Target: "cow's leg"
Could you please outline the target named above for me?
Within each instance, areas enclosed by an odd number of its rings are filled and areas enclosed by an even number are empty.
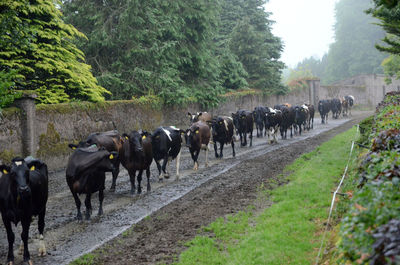
[[[91,197],[91,193],[87,193],[86,195],[85,202],[86,209],[85,216],[86,220],[90,220],[90,217],[92,212]]]
[[[169,178],[169,173],[167,171],[167,165],[169,162],[168,153],[164,158],[163,160],[162,169],[165,178]]]
[[[110,190],[114,192],[116,187],[116,180],[118,176],[119,172],[119,166],[120,162],[118,157],[116,162],[115,160],[116,165],[114,170],[112,172],[112,184]]]
[[[159,181],[162,181],[164,176],[164,175],[161,168],[160,161],[160,160],[156,161],[155,160],[158,169],[159,175]]]
[[[209,149],[207,145],[205,151],[205,156],[206,160],[205,163],[205,167],[208,167],[208,155]]]
[[[2,214],[2,217],[4,225],[6,229],[8,244],[8,248],[7,263],[11,263],[14,262],[13,245],[15,240],[15,236],[12,230],[11,222],[7,219],[5,215]]]
[[[253,131],[254,130],[251,130],[250,133],[249,137],[250,139],[250,148],[252,145]]]
[[[218,155],[217,148],[218,150],[217,146],[217,142],[214,142],[214,146],[215,156],[216,158],[220,157]]]
[[[40,256],[42,257],[47,255],[43,234],[45,225],[45,210],[43,210],[38,216],[38,223],[39,239],[39,243],[38,256]]]
[[[197,171],[199,166],[198,162],[198,158],[200,151],[201,150],[195,150],[193,153],[192,158],[194,161],[194,166],[195,167],[192,169]],[[191,153],[192,155],[192,152]]]
[[[147,192],[150,192],[151,191],[150,178],[150,166],[146,169],[147,183]]]
[[[241,146],[244,146],[242,134],[241,132],[239,133]]]
[[[81,202],[77,194],[77,193],[74,192],[72,193],[74,198],[77,209],[77,214],[76,219],[78,220],[82,220],[82,215],[80,210],[81,206]]]
[[[99,191],[99,203],[98,216],[101,216],[103,213],[103,207],[104,195],[104,191],[105,190],[101,189]]]
[[[27,264],[32,264],[30,260],[30,254],[28,248],[29,227],[30,225],[31,219],[30,217],[26,218],[26,217],[21,220],[22,227],[22,231],[21,236],[24,246],[24,251],[23,258],[24,262],[29,263]]]
[[[135,184],[135,179],[136,171],[131,169],[128,171],[129,175],[131,184],[131,192],[130,190],[131,195],[135,194],[136,187]]]
[[[139,172],[137,176],[138,186],[138,194],[141,194],[142,190],[141,185],[143,170],[141,170],[143,169],[139,170]]]
[[[179,171],[180,165],[181,151],[180,151],[177,156],[176,161],[176,180],[180,179],[179,178]]]
[[[231,141],[232,150],[232,154],[234,158],[235,156],[235,146],[233,138]],[[222,153],[222,147],[221,149],[221,155]]]

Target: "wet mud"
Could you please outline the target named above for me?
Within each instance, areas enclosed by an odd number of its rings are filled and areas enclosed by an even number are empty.
[[[111,185],[111,174],[107,175],[105,197],[103,206],[104,216],[97,216],[98,203],[97,192],[92,197],[93,213],[91,221],[75,221],[76,211],[75,203],[66,183],[64,171],[50,173],[49,199],[47,209],[45,233],[48,255],[44,257],[37,257],[37,219],[33,220],[30,230],[30,251],[34,264],[67,264],[82,255],[96,249],[96,264],[138,264],[171,263],[185,247],[182,242],[190,240],[201,226],[209,224],[218,217],[244,210],[249,205],[253,204],[261,184],[268,186],[270,182],[284,184],[285,180],[276,178],[285,166],[303,153],[308,152],[338,133],[347,130],[372,112],[354,113],[351,119],[330,120],[328,124],[320,124],[320,119],[315,119],[314,129],[287,140],[278,139],[278,144],[270,145],[266,137],[257,138],[253,132],[253,147],[240,147],[240,143],[236,142],[236,158],[232,157],[231,146],[224,146],[224,159],[216,159],[212,145],[209,154],[209,166],[204,167],[205,155],[202,151],[199,157],[199,171],[192,171],[193,163],[186,147],[182,149],[180,180],[175,180],[175,160],[170,163],[171,178],[158,182],[158,172],[153,162],[151,170],[151,192],[146,192],[146,177],[142,182],[143,193],[131,196],[129,176],[122,166],[117,182],[117,187],[114,193],[107,191]],[[6,262],[7,241],[4,226],[0,224],[0,265]],[[20,225],[14,229],[16,236],[15,250],[20,242]],[[16,264],[21,264],[21,258],[16,252]],[[82,203],[85,196],[80,196]],[[127,230],[134,224],[135,228]]]

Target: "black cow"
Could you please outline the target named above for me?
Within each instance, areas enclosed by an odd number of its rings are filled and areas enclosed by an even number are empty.
[[[309,111],[308,129],[309,130],[310,128],[313,129],[313,123],[314,119],[315,111],[314,105],[310,104],[304,104],[308,107]]]
[[[24,159],[17,157],[12,160],[11,166],[4,165],[0,165],[0,170],[3,174],[0,180],[0,210],[5,228],[6,228],[8,243],[8,248],[7,263],[12,264],[14,260],[13,247],[15,237],[13,232],[11,223],[17,225],[20,221],[22,225],[23,257],[24,263],[32,264],[28,247],[29,226],[32,220],[32,216],[38,216],[38,226],[40,241],[39,252],[39,256],[46,256],[46,251],[43,234],[45,223],[46,204],[48,197],[48,172],[46,164],[39,160],[28,157]]]
[[[328,123],[328,114],[330,110],[331,112],[331,101],[329,100],[319,100],[318,105],[318,110],[320,114],[321,118],[321,123],[324,124],[325,122]]]
[[[169,179],[169,174],[167,171],[167,163],[171,160],[176,159],[176,179],[180,178],[179,177],[179,172],[181,149],[182,139],[181,134],[184,134],[184,131],[174,127],[170,126],[171,127],[160,127],[155,130],[151,135],[152,139],[152,143],[153,157],[156,163],[159,173],[159,180],[163,180],[164,177]],[[162,166],[160,164],[160,160],[164,160]]]
[[[268,109],[262,106],[259,106],[254,109],[253,114],[254,121],[256,125],[257,135],[257,137],[262,137],[263,135],[263,131],[265,124],[265,115]],[[265,130],[265,134],[267,133]]]
[[[233,122],[240,137],[241,145],[242,146],[246,146],[247,144],[247,133],[249,133],[250,143],[250,148],[252,145],[252,137],[254,120],[253,117],[252,112],[251,112],[247,110],[239,110],[235,113],[232,113]]]
[[[112,152],[118,152],[121,157],[121,152],[123,143],[124,143],[123,139],[117,130],[113,130],[111,131],[91,133],[86,140],[81,142],[77,145],[69,144],[69,147],[73,149],[79,147],[84,147],[82,148],[88,147],[92,145],[96,145],[98,147],[104,147],[107,151]],[[120,157],[117,157],[114,161],[114,169],[112,172],[112,183],[110,191],[115,191],[116,184],[116,180],[119,173]]]
[[[122,164],[127,170],[129,174],[130,178],[131,186],[131,194],[135,194],[135,177],[137,169],[139,172],[137,176],[138,186],[138,195],[142,192],[141,184],[143,171],[146,170],[147,184],[147,192],[151,191],[150,180],[150,166],[153,160],[152,145],[151,136],[148,132],[144,132],[132,131],[129,135],[123,134],[125,140],[123,145],[120,159]]]
[[[98,191],[99,193],[99,205],[98,216],[102,215],[103,212],[102,205],[104,197],[105,172],[113,172],[115,165],[115,160],[118,159],[118,152],[110,152],[103,148],[104,147],[99,148],[95,146],[84,148],[76,148],[69,158],[66,170],[66,180],[76,203],[77,211],[76,219],[80,220],[82,219],[81,210],[80,212],[81,202],[77,194],[86,194],[85,204],[86,208],[85,218],[89,221],[92,212],[91,199],[91,194]]]
[[[336,98],[335,98],[331,100],[331,104],[332,118],[337,119],[339,118],[341,112],[342,106],[340,99]]]
[[[211,134],[210,127],[205,123],[201,121],[192,124],[190,128],[186,130],[185,135],[186,146],[188,147],[192,158],[194,162],[194,170],[198,170],[198,157],[201,149],[205,150],[206,154],[206,158],[205,165],[207,168],[208,164],[208,152],[209,150],[208,145],[210,141]]]
[[[282,111],[275,109],[269,108],[265,109],[267,110],[264,116],[265,125],[265,129],[268,135],[268,141],[271,143],[277,143],[277,134],[282,123],[283,116],[282,115]],[[270,134],[272,134],[273,138],[274,139],[270,140]]]
[[[232,147],[232,154],[234,158],[235,156],[234,139],[234,130],[233,119],[230,117],[224,116],[220,116],[216,118],[215,118],[212,123],[212,135],[214,142],[215,157],[218,158],[218,157],[222,158],[223,156],[223,150],[224,144],[228,144],[230,143]],[[217,141],[220,145],[220,153],[218,156],[217,149]]]
[[[274,109],[280,110],[282,113],[282,121],[280,126],[281,138],[283,139],[287,139],[287,130],[290,129],[290,136],[292,139],[293,135],[293,128],[295,121],[295,112],[293,107],[289,107],[285,105],[281,104],[282,105],[276,105],[275,104]]]
[[[351,110],[354,104],[354,96],[350,95],[346,95],[345,98],[346,102],[347,101],[349,114],[351,117]]]
[[[303,105],[301,106],[296,106],[294,107],[295,113],[295,124],[299,131],[299,135],[301,135],[302,130],[304,127],[304,130],[308,127],[307,124],[308,119],[309,115],[309,111],[307,106]]]

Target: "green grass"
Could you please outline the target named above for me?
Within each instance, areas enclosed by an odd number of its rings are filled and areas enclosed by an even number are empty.
[[[93,265],[94,263],[95,255],[88,253],[75,260],[68,265]]]
[[[347,162],[351,144],[356,132],[354,128],[346,132],[338,135],[309,153],[303,155],[285,169],[285,172],[291,172],[288,177],[290,181],[287,185],[279,187],[272,191],[260,191],[260,196],[265,199],[262,193],[270,193],[269,199],[273,202],[272,206],[257,214],[251,211],[243,212],[224,218],[220,218],[205,228],[203,234],[196,237],[187,244],[188,249],[181,254],[177,264],[314,264],[322,236],[323,224],[327,218],[333,191],[342,174]]]

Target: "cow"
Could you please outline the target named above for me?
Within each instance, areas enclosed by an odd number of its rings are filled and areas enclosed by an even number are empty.
[[[348,101],[345,100],[345,98],[341,98],[342,112],[343,117],[346,117],[348,115],[348,111],[349,107]]]
[[[304,130],[308,127],[307,124],[308,119],[309,115],[309,111],[307,106],[305,105],[301,105],[303,106],[296,106],[294,107],[295,113],[295,124],[299,131],[299,135],[301,135],[302,130],[304,127]]]
[[[120,157],[121,164],[127,169],[130,178],[131,186],[131,194],[133,195],[135,192],[135,179],[136,171],[139,171],[137,177],[138,186],[137,191],[140,195],[142,191],[141,184],[143,171],[146,170],[147,184],[147,192],[151,192],[150,179],[150,166],[152,162],[153,158],[152,145],[151,134],[145,131],[141,132],[133,131],[128,134],[122,134],[125,139],[122,147],[122,151]]]
[[[46,251],[43,233],[44,232],[46,207],[48,196],[48,174],[47,165],[40,160],[29,157],[25,158],[15,157],[11,162],[11,166],[5,165],[0,165],[0,170],[2,173],[0,180],[0,210],[7,235],[8,243],[8,247],[7,264],[13,264],[14,260],[13,246],[15,238],[12,228],[12,222],[16,225],[21,221],[22,227],[21,239],[24,243],[20,250],[23,250],[23,257],[24,263],[32,264],[28,247],[29,228],[32,220],[32,216],[38,216],[39,244],[39,256],[46,256]]]
[[[319,100],[318,105],[318,110],[320,114],[321,118],[321,123],[324,124],[325,122],[328,123],[328,114],[330,110],[331,112],[331,101],[329,100]]]
[[[181,149],[182,139],[181,135],[183,135],[185,131],[175,127],[171,126],[167,127],[160,127],[155,130],[151,135],[152,143],[153,157],[156,163],[159,173],[159,181],[162,181],[164,177],[169,179],[169,174],[167,171],[167,164],[171,160],[176,159],[176,179],[179,179],[179,172]],[[160,164],[160,160],[164,160],[162,166]]]
[[[253,125],[254,121],[253,117],[252,112],[251,112],[247,110],[239,110],[235,113],[232,113],[232,118],[238,134],[239,134],[241,143],[241,146],[246,146],[247,144],[247,133],[249,133],[250,143],[250,148],[252,145],[252,141]]]
[[[354,96],[350,95],[346,95],[345,98],[345,99],[348,103],[348,108],[349,114],[351,117],[351,110],[354,104]]]
[[[295,120],[295,112],[293,107],[286,107],[288,106],[282,104],[274,105],[274,109],[280,110],[282,113],[282,121],[280,126],[281,138],[283,139],[287,139],[287,130],[290,129],[290,136],[292,139],[293,135],[293,127]]]
[[[104,147],[107,151],[112,152],[117,152],[121,155],[122,146],[124,142],[123,138],[121,136],[117,130],[112,130],[110,131],[102,132],[98,132],[90,134],[85,141],[81,141],[78,145],[70,144],[69,143],[69,147],[73,149],[79,147],[88,147],[92,145],[96,145],[98,147]],[[119,172],[119,167],[120,161],[118,156],[113,162],[115,163],[114,168],[112,172],[112,184],[109,191],[115,191],[116,184],[116,180],[118,176]]]
[[[234,134],[234,130],[233,119],[230,117],[224,116],[220,116],[214,119],[213,118],[212,127],[212,136],[214,141],[214,145],[215,157],[218,158],[223,158],[223,150],[224,144],[228,144],[230,143],[232,147],[232,154],[234,158],[235,156]],[[217,141],[220,145],[220,153],[218,156],[217,149]]]
[[[257,137],[262,137],[263,135],[263,131],[265,124],[265,115],[268,109],[262,106],[258,106],[257,108],[256,106],[253,112],[253,118],[256,125],[257,135]],[[267,133],[265,130],[265,134]]]
[[[331,100],[331,104],[332,118],[337,119],[339,118],[341,111],[342,104],[341,103],[340,99],[336,98],[335,98]]]
[[[210,127],[205,123],[201,121],[192,124],[190,128],[185,131],[185,137],[186,147],[188,147],[192,158],[194,162],[194,166],[193,170],[198,170],[198,157],[201,149],[205,150],[206,156],[205,166],[208,167],[208,152],[209,150],[208,145],[210,140],[211,134]]]
[[[268,140],[271,144],[273,143],[277,143],[277,134],[282,123],[282,113],[280,110],[269,108],[267,108],[264,117],[265,129],[268,135]],[[270,134],[272,134],[273,138],[274,139],[270,140]]]
[[[209,125],[210,127],[212,120],[212,115],[210,113],[206,112],[197,112],[194,114],[193,114],[189,112],[188,111],[188,115],[190,119],[190,125],[196,122],[201,121]]]
[[[66,170],[66,180],[75,201],[77,212],[76,220],[82,220],[82,215],[80,210],[81,204],[78,194],[86,193],[85,204],[86,208],[85,219],[90,220],[92,210],[91,201],[91,194],[99,191],[99,205],[98,214],[100,217],[103,213],[102,203],[103,205],[104,195],[105,172],[114,172],[115,162],[118,158],[118,153],[114,151],[110,152],[103,147],[98,148],[95,144],[89,147],[75,149],[69,158]]]
[[[315,111],[314,105],[310,104],[305,104],[308,108],[309,112],[308,129],[309,130],[310,128],[313,129],[313,123],[314,119]]]

